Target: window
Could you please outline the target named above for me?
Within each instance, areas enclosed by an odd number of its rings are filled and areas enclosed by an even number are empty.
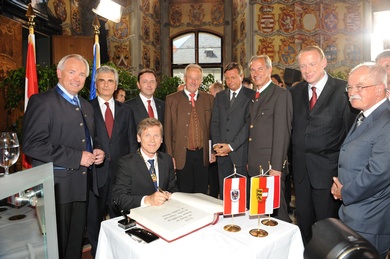
[[[186,66],[191,63],[197,63],[202,67],[204,76],[212,74],[217,81],[222,81],[222,73],[223,65],[222,58],[223,54],[222,49],[222,38],[214,33],[202,32],[188,32],[177,36],[173,38],[171,43],[172,49],[172,75],[183,78],[183,73]]]
[[[390,32],[388,29],[388,27],[390,23],[390,11],[384,11],[380,12],[374,12],[373,17],[373,33],[371,39],[371,60],[375,60],[376,56],[381,52],[386,49],[390,49]]]

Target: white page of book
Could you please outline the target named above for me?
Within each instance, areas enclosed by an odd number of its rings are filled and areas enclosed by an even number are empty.
[[[202,194],[174,193],[171,199],[160,206],[139,207],[139,208],[132,209],[129,216],[137,221],[138,223],[154,232],[158,235],[167,240],[172,240],[187,234],[212,223],[215,221],[215,214],[223,212],[223,206],[222,201],[206,195]]]

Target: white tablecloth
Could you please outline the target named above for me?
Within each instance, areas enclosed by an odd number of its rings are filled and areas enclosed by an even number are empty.
[[[260,228],[268,231],[268,236],[259,238],[249,234],[250,229],[257,229],[258,225],[258,217],[250,219],[248,215],[234,216],[234,224],[241,226],[241,231],[237,232],[228,232],[223,229],[224,226],[232,223],[232,219],[221,216],[217,224],[206,227],[170,243],[160,239],[148,244],[138,243],[129,237],[124,230],[117,226],[117,222],[122,218],[119,217],[102,222],[99,238],[96,259],[111,259],[131,258],[138,259],[152,258],[187,259],[212,258],[253,259],[257,258],[268,259],[284,259],[286,258],[297,259],[303,258],[304,247],[302,241],[300,231],[297,226],[278,220],[279,224],[273,227],[267,226],[260,224]]]
[[[0,259],[33,258],[37,259],[41,258],[45,258],[44,241],[44,237],[41,233],[37,219],[35,215],[35,209],[28,206],[25,206],[18,209],[7,207],[7,211],[0,212]],[[23,214],[27,216],[20,220],[11,221],[9,218],[18,214]]]

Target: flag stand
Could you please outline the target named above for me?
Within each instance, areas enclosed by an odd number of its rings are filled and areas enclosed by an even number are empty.
[[[266,230],[260,229],[260,215],[258,215],[258,227],[257,229],[253,229],[249,231],[250,234],[255,237],[264,237],[268,236],[268,232]]]
[[[236,202],[237,202],[244,197],[243,204],[246,204],[246,180],[245,176],[236,173],[236,167],[234,164],[234,172],[232,175],[228,176],[224,179],[224,190],[222,191],[229,190],[230,190],[229,196],[229,200]],[[245,212],[245,205],[240,209],[239,207],[238,210],[234,212],[230,210],[230,213],[226,213],[225,209],[226,203],[226,192],[224,195],[224,214],[226,215],[231,214],[232,218],[232,223],[224,226],[224,230],[230,232],[238,232],[242,229],[241,228],[240,226],[234,224],[234,213],[241,213]],[[228,189],[226,186],[227,179],[230,179],[228,180],[235,179],[245,179],[243,183],[244,184],[244,188],[240,191],[240,187],[236,186],[235,188],[239,188],[237,189]],[[244,196],[242,197],[240,192],[242,191],[244,192]]]
[[[278,224],[279,223],[275,220],[271,219],[270,214],[268,214],[268,219],[265,219],[261,221],[262,224],[268,226],[277,226]]]
[[[225,231],[234,232],[239,232],[241,229],[241,227],[237,225],[234,224],[234,214],[232,214],[232,224],[226,225],[225,224],[224,229]]]
[[[264,237],[268,236],[268,232],[266,230],[260,229],[260,214],[258,214],[258,227],[257,229],[253,229],[249,231],[250,235],[254,236],[255,237]],[[260,176],[264,175],[264,173],[261,164],[259,168],[260,172]],[[258,196],[257,199],[259,198]]]
[[[261,221],[262,224],[268,226],[277,226],[278,224],[278,222],[272,219],[271,218],[269,213],[268,215],[268,219],[265,219]],[[264,174],[266,174],[271,171],[272,167],[270,163],[270,161],[268,161],[269,168],[267,172]]]

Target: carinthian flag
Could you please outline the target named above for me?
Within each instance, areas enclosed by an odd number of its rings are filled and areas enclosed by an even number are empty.
[[[224,210],[223,214],[226,215],[245,213],[246,209],[246,191],[247,181],[246,177],[237,174],[234,175],[240,177],[233,177],[229,176],[224,179],[224,186],[223,190],[224,190],[223,200]]]
[[[272,176],[256,176],[251,178],[250,199],[250,215],[253,216],[253,215],[272,214],[274,207],[276,204],[279,206],[280,201],[275,202],[274,198],[276,193],[280,193],[280,184],[279,176],[276,177]],[[279,182],[276,186],[275,187],[275,182]]]
[[[95,77],[95,73],[98,68],[100,68],[100,46],[99,42],[95,42],[94,46],[93,47],[93,51],[94,57],[93,62],[92,75],[90,89],[90,94],[89,99],[92,100],[96,98],[96,92]]]
[[[280,207],[280,176],[273,176],[274,178],[274,203],[273,208],[276,209]]]
[[[26,57],[26,69],[25,92],[25,101],[24,110],[26,110],[28,103],[30,97],[34,94],[38,93],[38,83],[36,66],[35,45],[35,37],[34,33],[30,31],[30,33],[28,36],[27,59]],[[30,160],[22,152],[22,166],[27,169],[32,167],[31,163],[27,160]]]

